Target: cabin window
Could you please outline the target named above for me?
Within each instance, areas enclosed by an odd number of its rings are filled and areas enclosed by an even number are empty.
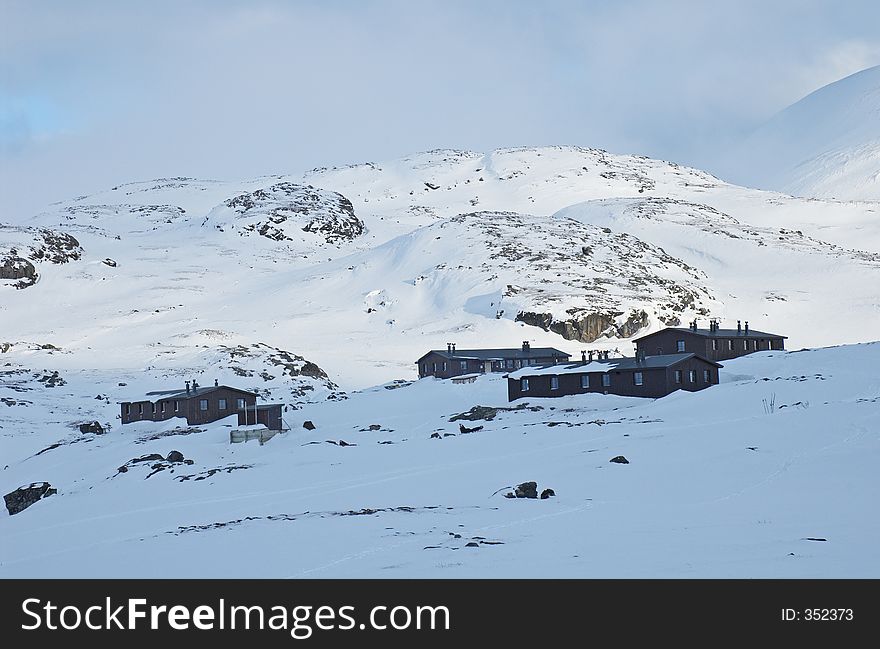
[[[144,404],[138,404],[138,413],[139,415],[143,415],[144,410],[143,405]]]
[[[589,375],[581,375],[581,381],[580,379],[581,387],[581,388],[585,389],[589,388]]]
[[[179,401],[174,401],[174,412],[179,412]]]
[[[704,370],[703,371],[703,380],[706,384],[711,382],[711,378],[710,371],[706,369]]]
[[[218,400],[218,409],[221,410],[226,410],[227,408],[227,400],[224,398],[222,398]]]
[[[696,377],[697,375],[696,370],[689,370],[689,382],[692,383],[696,383]]]
[[[505,362],[506,368],[511,369],[513,369],[514,365],[514,361],[511,359],[507,359]]]
[[[521,391],[525,392],[529,390],[529,380],[526,378],[522,378],[521,381]]]
[[[447,362],[444,361],[442,367],[444,372],[448,371],[447,370]]]
[[[734,341],[731,339],[730,339],[726,342],[728,342],[728,350],[733,351],[734,349]]]
[[[432,362],[432,373],[436,374],[437,369],[437,365],[435,361],[433,364]]]
[[[713,339],[712,342],[712,347],[713,351],[717,351],[719,348],[719,342],[717,339]]]
[[[208,409],[208,400],[206,399],[200,399],[199,402],[199,409],[202,411],[207,411]]]
[[[460,361],[460,369],[463,371],[467,371],[467,361]]]
[[[682,382],[682,370],[675,370],[674,375],[674,379],[676,384],[681,384]]]
[[[156,413],[156,405],[155,403],[151,403],[151,413],[154,414]]]
[[[684,352],[685,350],[685,341],[683,340],[678,340],[676,344],[677,346],[677,351],[680,352]]]
[[[747,351],[748,349],[748,340],[744,340],[743,343],[743,349]]]
[[[643,385],[643,373],[641,372],[634,372],[634,385],[639,386]]]
[[[551,390],[558,390],[559,388],[559,380],[558,376],[551,376],[550,381],[550,386]]]
[[[245,409],[246,403],[244,398],[237,398],[236,402],[238,411],[239,410],[241,410]]]
[[[605,387],[610,387],[611,382],[610,379],[610,375],[608,374],[603,374],[602,377],[602,386]]]
[[[130,415],[131,413],[131,405],[130,403],[125,405],[125,411],[126,415]]]
[[[165,413],[166,409],[166,402],[162,401],[160,405],[160,411],[161,413]]]

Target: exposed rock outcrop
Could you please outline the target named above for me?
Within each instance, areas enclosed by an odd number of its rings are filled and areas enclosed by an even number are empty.
[[[57,489],[53,488],[48,482],[37,482],[29,485],[20,487],[4,496],[5,505],[10,515],[14,515],[24,510],[43,498],[50,496],[57,493]]]

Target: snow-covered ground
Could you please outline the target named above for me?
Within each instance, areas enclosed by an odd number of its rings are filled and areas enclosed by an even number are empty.
[[[7,487],[46,479],[60,491],[14,516],[0,517],[2,577],[224,577],[879,577],[876,465],[880,449],[880,342],[797,352],[763,352],[725,363],[722,384],[698,393],[677,393],[657,401],[599,395],[507,402],[505,379],[488,375],[463,386],[432,379],[375,387],[285,414],[293,429],[266,442],[229,443],[230,422],[222,421],[188,434],[174,434],[175,422],[114,426],[102,436],[63,429],[62,420],[88,399],[98,375],[82,372],[58,388],[21,392],[34,405],[8,408],[33,424],[31,434],[15,434],[4,424],[2,481]],[[193,461],[153,473],[153,462],[117,468],[147,453],[166,455],[174,449]],[[556,491],[549,499],[507,499],[504,494],[525,480]],[[492,419],[449,421],[477,405],[501,408]],[[305,418],[315,422],[314,432],[299,427]],[[483,429],[461,435],[459,424]],[[116,406],[97,404],[108,417]],[[622,454],[630,464],[608,462]]]

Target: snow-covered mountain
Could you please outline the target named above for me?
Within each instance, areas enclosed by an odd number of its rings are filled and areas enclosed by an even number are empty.
[[[0,225],[0,486],[5,494],[23,484],[49,481],[59,492],[13,517],[0,517],[0,575],[89,574],[261,575],[497,575],[542,574],[723,575],[854,574],[865,555],[862,499],[817,526],[806,507],[785,508],[807,493],[827,504],[850,488],[869,494],[873,477],[863,463],[877,448],[876,344],[820,351],[758,354],[723,369],[725,386],[654,402],[601,396],[560,400],[496,413],[479,434],[459,436],[452,417],[478,406],[507,407],[505,381],[495,376],[461,387],[417,378],[414,361],[431,347],[555,346],[576,355],[585,347],[630,353],[632,337],[696,318],[745,319],[756,329],[787,335],[790,349],[880,340],[880,223],[877,203],[811,200],[731,185],[704,172],[657,160],[576,147],[543,147],[478,152],[438,150],[395,160],[233,182],[175,178],[125,184],[54,205],[41,214]],[[255,390],[265,401],[282,402],[291,432],[265,444],[229,444],[230,421],[192,429],[176,421],[119,426],[117,402],[194,379]],[[661,548],[705,548],[692,556],[651,554],[628,573],[583,538],[588,530],[615,529],[602,543],[624,549],[638,519]],[[492,491],[533,478],[561,495],[529,513]],[[650,457],[648,472],[629,479],[589,453]],[[257,563],[217,565],[218,552],[254,543],[263,549]],[[499,555],[499,560],[461,559],[460,538]],[[684,530],[704,526],[745,540],[734,548],[706,530],[686,540]],[[193,464],[167,462],[131,460],[179,449]],[[801,539],[825,534],[842,542],[826,554]],[[531,560],[553,547],[565,547],[566,559]],[[814,480],[818,466],[831,466],[829,480]],[[705,547],[733,551],[733,565]],[[764,401],[786,408],[769,418]],[[299,428],[307,418],[319,425],[311,434]],[[658,490],[666,474],[683,477]],[[302,551],[288,555],[293,534]],[[133,544],[143,562],[129,563]]]
[[[467,346],[515,346],[525,339],[577,353],[586,343],[629,352],[631,336],[697,317],[750,320],[753,327],[787,334],[795,346],[859,342],[880,329],[875,289],[880,268],[880,223],[874,204],[810,201],[730,185],[700,171],[657,160],[574,147],[550,147],[489,152],[433,151],[394,161],[311,171],[301,178],[272,176],[239,183],[173,178],[125,185],[53,206],[48,211],[0,229],[0,263],[5,270],[0,325],[5,343],[61,347],[72,368],[105,366],[134,368],[153,363],[153,349],[204,330],[217,331],[229,345],[263,344],[299,355],[320,366],[342,390],[413,376],[415,358],[450,341]],[[158,359],[172,371],[185,371],[171,360],[183,355],[164,354]]]
[[[777,190],[803,197],[835,198],[843,200],[880,200],[880,65],[856,73],[819,89],[782,111],[748,137],[720,166],[724,176],[736,182],[750,186]]]

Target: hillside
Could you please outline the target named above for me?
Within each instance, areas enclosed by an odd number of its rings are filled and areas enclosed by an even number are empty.
[[[876,337],[880,324],[872,287],[877,284],[880,225],[874,205],[805,200],[728,185],[705,173],[666,162],[575,147],[501,149],[484,154],[447,150],[422,153],[401,160],[311,171],[301,178],[275,176],[234,183],[173,178],[117,186],[95,195],[78,197],[0,229],[6,280],[1,284],[0,330],[12,351],[48,343],[64,350],[53,369],[114,367],[131,371],[149,364],[174,373],[199,369],[172,363],[167,353],[154,358],[156,346],[198,339],[198,331],[214,331],[228,345],[266,345],[302,356],[318,365],[343,391],[414,375],[414,359],[450,341],[466,346],[517,346],[524,340],[577,353],[586,345],[629,352],[631,336],[694,318],[749,319],[754,327],[786,334],[796,347],[850,343]],[[63,254],[45,254],[47,236]]]
[[[239,181],[170,178],[126,184],[50,206],[40,214],[0,224],[0,485],[3,493],[47,481],[57,492],[12,516],[0,516],[0,576],[294,577],[311,576],[857,577],[878,574],[873,503],[880,384],[873,368],[879,360],[880,223],[875,203],[810,200],[727,184],[704,172],[649,158],[562,146],[476,152],[435,150],[398,160]],[[786,335],[789,352],[766,352],[723,364],[722,384],[698,393],[677,393],[656,401],[597,395],[508,403],[504,377],[487,375],[466,386],[416,377],[415,360],[431,347],[554,346],[577,356],[585,348],[631,353],[633,337],[670,325],[710,317],[750,320],[752,328]],[[265,402],[281,402],[288,432],[265,443],[229,444],[234,420],[190,427],[181,420],[120,426],[118,404],[153,390],[179,389],[191,379],[252,389]],[[508,499],[503,495],[526,480],[557,492],[546,500]],[[621,454],[630,464],[608,463]]]
[[[714,577],[731,578],[878,577],[875,458],[880,450],[880,384],[874,368],[880,360],[880,343],[796,352],[763,352],[725,363],[722,384],[698,393],[678,393],[659,400],[594,395],[507,403],[504,378],[492,375],[467,386],[431,379],[380,386],[351,394],[347,400],[309,404],[291,420],[292,430],[265,443],[228,444],[229,420],[191,430],[174,423],[114,425],[104,434],[84,433],[70,426],[84,417],[111,420],[117,406],[94,399],[93,391],[116,396],[115,372],[68,372],[65,385],[49,388],[27,373],[19,374],[17,397],[30,403],[3,408],[19,419],[13,436],[4,420],[2,481],[7,487],[47,480],[59,491],[14,516],[0,516],[0,577]],[[515,485],[529,480],[557,494],[545,500],[504,498]],[[173,450],[181,452],[188,463],[136,459]],[[316,423],[314,432],[300,427],[305,418]],[[483,429],[462,435],[459,424]],[[630,464],[608,462],[622,454]]]
[[[781,191],[799,196],[851,200],[880,200],[880,65],[856,73],[819,89],[782,111],[756,130],[719,165],[723,175],[733,181],[750,186]]]

